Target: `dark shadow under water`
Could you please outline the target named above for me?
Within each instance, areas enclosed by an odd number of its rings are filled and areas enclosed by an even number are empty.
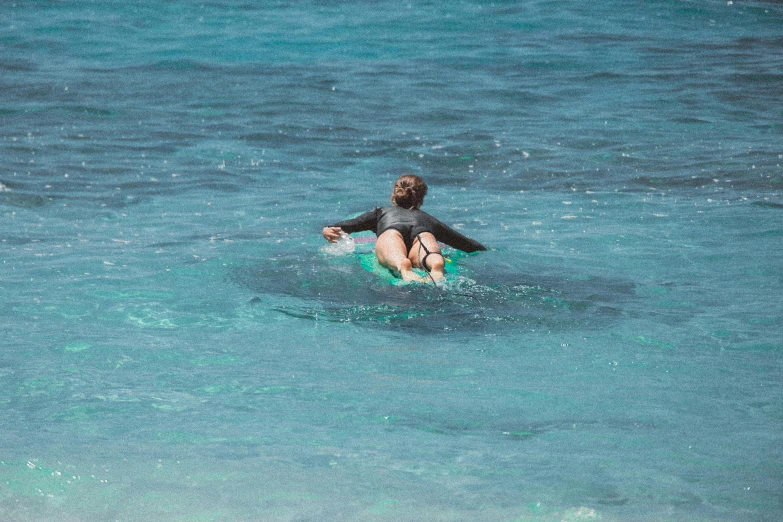
[[[461,275],[437,286],[426,284],[394,285],[363,269],[354,255],[330,258],[320,256],[304,259],[300,253],[268,259],[253,265],[235,267],[229,275],[231,280],[256,294],[251,302],[260,306],[268,305],[279,313],[310,321],[351,322],[378,328],[390,328],[419,333],[450,331],[472,333],[492,333],[523,329],[528,331],[602,328],[624,316],[623,304],[635,298],[633,283],[586,277],[579,279],[537,276],[509,272],[509,268],[482,261],[473,273],[462,269]]]

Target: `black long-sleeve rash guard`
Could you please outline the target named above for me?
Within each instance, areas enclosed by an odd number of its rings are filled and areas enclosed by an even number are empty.
[[[390,228],[400,232],[409,251],[417,235],[423,232],[431,232],[437,240],[452,247],[469,253],[487,249],[482,244],[459,233],[432,216],[418,209],[407,209],[396,206],[388,206],[386,207],[378,207],[355,218],[338,222],[327,226],[338,227],[348,233],[371,230],[378,236]]]

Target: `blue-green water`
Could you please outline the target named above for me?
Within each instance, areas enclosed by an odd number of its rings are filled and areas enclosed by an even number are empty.
[[[12,521],[466,520],[531,521],[773,521],[783,509],[783,307],[780,296],[783,273],[783,7],[777,2],[713,1],[591,2],[377,1],[53,2],[22,0],[0,6],[0,519]],[[318,233],[325,223],[387,203],[392,181],[403,171],[420,173],[431,187],[424,209],[490,247],[490,252],[453,257],[461,272],[446,288],[392,285],[362,268],[357,254],[332,255]]]

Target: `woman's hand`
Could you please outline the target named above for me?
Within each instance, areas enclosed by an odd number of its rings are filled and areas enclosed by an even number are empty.
[[[341,228],[337,227],[324,227],[322,233],[325,239],[331,243],[337,242],[343,232]]]

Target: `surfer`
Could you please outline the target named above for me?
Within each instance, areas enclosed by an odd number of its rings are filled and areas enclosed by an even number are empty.
[[[342,234],[371,230],[377,235],[375,253],[380,264],[398,274],[404,281],[421,281],[420,277],[413,271],[414,267],[424,269],[435,280],[443,280],[445,262],[438,241],[468,253],[487,249],[482,244],[463,235],[444,224],[432,216],[420,210],[428,188],[423,179],[415,175],[407,174],[401,176],[395,183],[391,197],[392,206],[378,207],[355,218],[337,222],[324,227],[322,234],[328,242],[337,242]]]

